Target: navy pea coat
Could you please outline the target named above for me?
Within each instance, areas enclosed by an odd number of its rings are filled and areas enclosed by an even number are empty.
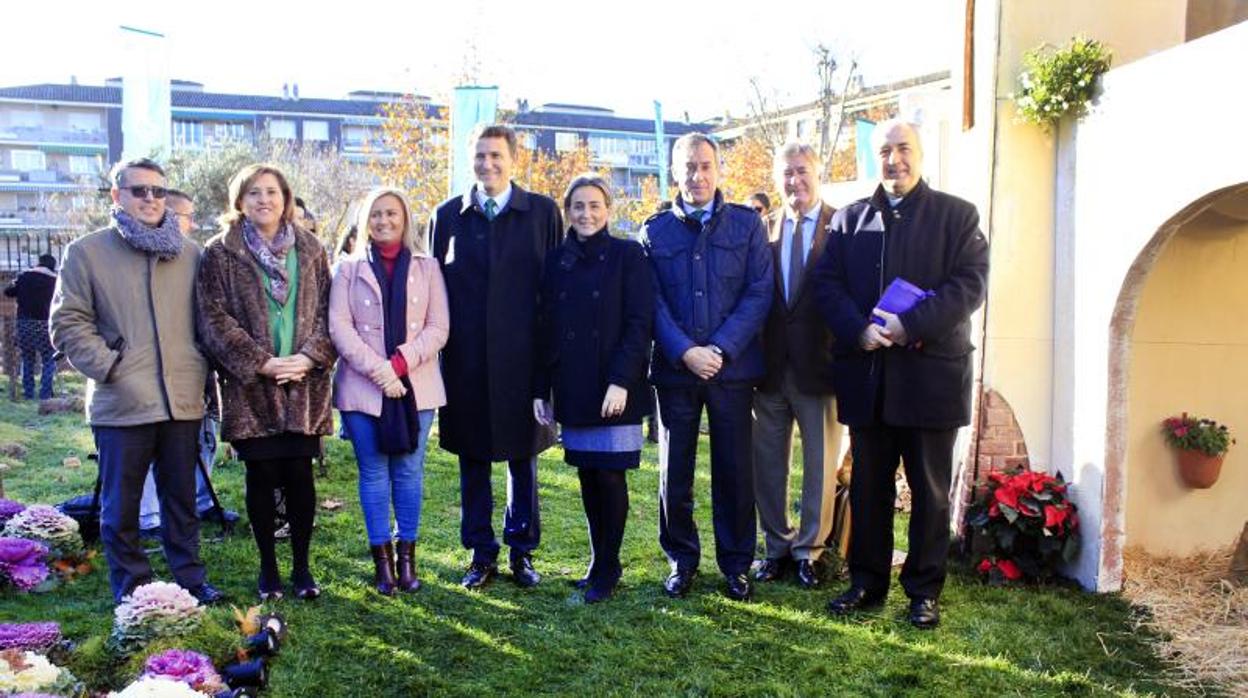
[[[652,411],[651,391],[645,376],[652,338],[654,293],[650,267],[640,243],[611,237],[605,228],[583,242],[571,231],[561,246],[549,252],[545,266],[539,316],[543,343],[533,397],[549,399],[552,393],[556,420],[564,426],[585,427],[637,424]],[[605,420],[600,413],[607,387],[613,383],[629,391],[623,414]]]

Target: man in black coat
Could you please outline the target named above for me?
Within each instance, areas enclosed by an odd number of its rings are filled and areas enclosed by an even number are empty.
[[[510,548],[511,567],[516,583],[529,588],[541,580],[530,559],[541,538],[536,477],[537,455],[555,442],[553,431],[537,424],[532,410],[533,372],[537,342],[536,314],[545,253],[559,244],[564,229],[556,202],[547,197],[526,191],[509,181],[517,150],[515,132],[504,125],[479,126],[469,141],[475,142],[474,169],[477,180],[471,191],[441,203],[428,223],[433,254],[441,265],[447,287],[451,333],[441,355],[448,402],[439,412],[440,446],[459,456],[461,484],[461,543],[474,554],[462,582],[466,588],[480,588],[494,577],[500,548],[492,525],[493,497],[490,478],[492,462],[508,461],[508,500],[504,520],[504,541]]]
[[[53,398],[53,384],[56,368],[56,363],[48,329],[50,307],[57,279],[55,257],[49,254],[41,254],[38,265],[20,274],[15,281],[3,290],[6,296],[15,298],[17,304],[16,337],[21,356],[23,397],[28,400],[34,398],[35,380],[34,375],[37,362],[41,366],[40,389],[40,400]]]
[[[917,127],[903,121],[888,121],[876,126],[872,141],[879,158],[883,182],[872,195],[835,213],[826,253],[814,270],[812,279],[821,311],[836,338],[833,372],[840,421],[850,427],[854,466],[851,485],[850,589],[830,602],[829,611],[838,616],[881,604],[888,591],[893,545],[894,477],[900,459],[913,494],[908,551],[899,579],[910,600],[909,621],[917,627],[929,628],[939,624],[938,597],[943,587],[949,543],[949,502],[953,449],[958,427],[969,424],[972,380],[970,316],[985,300],[989,251],[973,204],[932,189],[921,178],[922,152]],[[877,307],[884,290],[897,278],[934,293],[897,315]]]

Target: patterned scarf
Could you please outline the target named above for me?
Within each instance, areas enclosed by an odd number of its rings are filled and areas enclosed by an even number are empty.
[[[114,205],[110,212],[113,219],[124,240],[136,250],[157,255],[160,260],[167,261],[176,258],[182,249],[183,241],[175,216],[166,214],[158,227],[150,227],[129,215],[120,206]]]
[[[270,284],[270,295],[279,306],[285,306],[289,289],[286,267],[286,254],[295,243],[294,227],[284,222],[271,240],[266,242],[249,219],[243,218],[242,225],[242,232],[244,243],[265,272]]]

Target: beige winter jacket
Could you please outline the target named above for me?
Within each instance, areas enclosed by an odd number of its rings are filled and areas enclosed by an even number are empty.
[[[208,364],[195,343],[194,288],[201,248],[187,239],[178,257],[166,262],[130,246],[113,226],[83,236],[66,247],[50,315],[50,333],[54,347],[65,354],[72,366],[89,378],[85,411],[92,426],[134,426],[170,420],[200,420],[204,414],[204,388]]]

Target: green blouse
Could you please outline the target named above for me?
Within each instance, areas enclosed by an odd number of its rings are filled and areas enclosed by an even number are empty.
[[[260,265],[256,264],[264,287],[268,310],[268,322],[270,334],[274,342],[274,356],[281,357],[290,355],[295,352],[293,346],[296,322],[296,314],[299,279],[299,267],[296,249],[293,245],[286,254],[286,267],[289,286],[285,304],[279,304],[272,296],[269,276]]]

